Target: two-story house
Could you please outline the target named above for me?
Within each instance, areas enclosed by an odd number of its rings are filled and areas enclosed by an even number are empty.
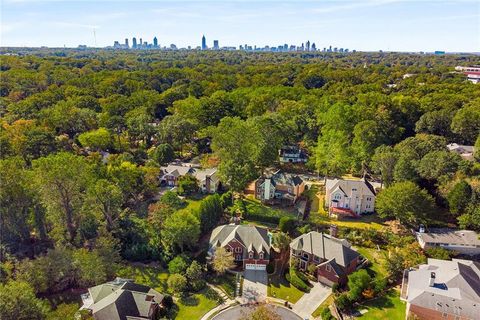
[[[326,185],[325,206],[327,207],[330,215],[343,215],[358,216],[364,213],[369,213],[374,212],[376,193],[371,183],[364,179],[359,180],[347,179],[326,179]]]
[[[216,227],[212,232],[209,242],[209,249],[208,253],[211,259],[214,255],[216,250],[219,246],[225,248],[228,252],[232,252],[236,264],[244,269],[251,270],[265,270],[270,260],[271,249],[270,238],[267,229],[256,226],[228,224]]]
[[[347,276],[356,270],[360,260],[360,256],[356,251],[352,249],[350,244],[347,240],[339,239],[326,234],[313,231],[295,238],[290,244],[290,257],[291,261],[298,261],[298,267],[302,270],[308,270],[309,265],[314,265],[316,268],[316,276],[318,281],[324,284],[331,286],[334,284],[345,284],[347,280]]]
[[[283,146],[279,151],[279,162],[282,163],[303,163],[307,162],[308,158],[306,154],[302,149],[297,146]]]
[[[305,189],[305,183],[298,175],[286,173],[280,170],[276,171],[266,171],[264,175],[255,181],[255,197],[265,203],[273,204],[277,203],[289,205],[294,204]]]
[[[471,230],[457,230],[446,228],[430,228],[427,233],[422,225],[419,231],[415,233],[420,246],[424,249],[439,247],[466,255],[480,255],[480,243],[479,234]]]
[[[450,261],[429,258],[427,264],[423,264],[415,268],[405,270],[402,283],[401,300],[407,301],[407,319],[432,320],[439,320],[443,319],[452,320],[469,320],[480,319],[480,263],[468,260],[454,259]]]
[[[95,320],[132,319],[158,319],[160,315],[160,309],[164,308],[163,303],[164,296],[150,287],[134,283],[132,280],[117,278],[113,281],[109,282],[89,288],[88,293],[81,295],[83,305],[79,310],[87,310]]]
[[[220,186],[220,181],[218,175],[217,169],[213,168],[201,169],[199,166],[188,163],[172,163],[167,166],[161,167],[160,183],[169,187],[173,187],[178,185],[178,180],[181,176],[190,175],[197,179],[200,191],[204,193],[213,193],[217,192]]]

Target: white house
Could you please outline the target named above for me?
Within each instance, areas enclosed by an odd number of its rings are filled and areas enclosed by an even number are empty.
[[[214,193],[218,191],[220,185],[220,181],[217,173],[217,169],[215,168],[211,168],[202,170],[198,169],[194,169],[193,176],[198,180],[199,184],[200,191],[204,193]]]
[[[330,214],[341,214],[354,216],[358,216],[361,214],[374,212],[376,194],[372,185],[365,179],[358,180],[342,179],[327,179],[326,184],[326,188],[325,205],[328,209]]]

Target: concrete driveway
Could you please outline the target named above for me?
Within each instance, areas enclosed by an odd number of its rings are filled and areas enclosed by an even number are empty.
[[[325,301],[332,292],[331,288],[317,282],[315,282],[313,287],[310,292],[305,294],[294,304],[292,309],[299,315],[304,319],[313,319],[311,315],[318,307],[324,301]]]
[[[242,297],[245,303],[263,302],[267,296],[267,291],[268,281],[267,272],[264,270],[244,270],[244,279],[243,284]]]

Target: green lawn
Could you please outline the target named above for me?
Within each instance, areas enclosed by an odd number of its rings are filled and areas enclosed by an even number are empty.
[[[303,296],[304,292],[296,288],[292,285],[282,276],[274,275],[269,277],[268,296],[269,296],[281,299],[286,300],[292,303],[295,303]]]
[[[162,293],[167,291],[168,287],[167,288],[168,271],[160,267],[147,266],[141,265],[125,264],[120,267],[117,273],[118,276],[124,278],[133,279],[137,283],[146,285],[151,287]]]
[[[215,275],[209,282],[219,287],[232,299],[235,297],[236,281],[236,276],[232,274],[228,273],[226,273],[222,275]]]
[[[363,256],[369,260],[372,264],[370,267],[371,271],[372,270],[377,274],[385,276],[387,272],[386,271],[384,261],[385,263],[385,255],[386,251],[384,250],[378,250],[373,248],[359,247],[355,247],[356,250]]]
[[[406,304],[400,300],[400,292],[395,289],[391,289],[386,295],[375,299],[368,302],[358,307],[358,310],[363,310],[365,309],[369,311],[358,318],[368,320],[382,319],[397,320],[401,320],[405,319],[406,315]]]
[[[178,320],[182,320],[199,319],[205,314],[219,304],[216,298],[216,293],[212,290],[207,288],[200,292],[178,301],[176,303],[178,307],[178,312],[174,318],[174,319]]]
[[[320,317],[320,314],[323,308],[327,307],[333,303],[334,299],[334,295],[333,294],[329,294],[331,295],[323,302],[322,303],[312,314],[312,316],[316,318],[316,317]]]
[[[309,218],[311,222],[318,224],[333,224],[337,225],[341,227],[345,227],[361,229],[365,229],[372,228],[378,230],[382,229],[383,225],[380,220],[375,214],[369,215],[356,219],[343,220],[339,220],[332,218],[328,217],[326,213],[324,214],[316,212],[311,212],[310,216]]]

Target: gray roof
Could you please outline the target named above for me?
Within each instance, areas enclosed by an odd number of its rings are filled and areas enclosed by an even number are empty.
[[[471,153],[475,152],[474,151],[474,146],[464,145],[460,145],[456,143],[451,143],[447,145],[447,147],[449,150],[450,151],[454,151],[460,154]]]
[[[127,280],[121,279],[122,281],[117,280],[90,288],[89,291],[94,303],[87,308],[92,310],[93,317],[97,320],[116,320],[139,319],[144,319],[148,318],[151,307],[153,303],[161,303],[163,299],[163,295],[147,286],[137,284]]]
[[[271,179],[273,185],[286,185],[295,186],[300,185],[304,182],[303,181],[299,176],[294,174],[286,173],[280,170],[278,170],[272,174],[270,173],[266,173],[265,175],[266,177]]]
[[[433,259],[428,259],[428,263],[419,266],[418,270],[410,271],[408,275],[407,301],[414,305],[416,305],[426,308],[454,314],[471,319],[476,319],[480,313],[480,263],[467,260],[453,259],[452,261]],[[430,286],[430,279],[433,272],[435,277],[433,286]]]
[[[234,239],[240,242],[243,246],[249,250],[254,249],[257,253],[262,251],[268,253],[270,252],[270,241],[267,229],[256,226],[244,225],[238,225],[230,224],[228,225],[222,225],[215,228],[212,232],[209,243],[213,247],[219,246],[223,247]]]
[[[332,236],[314,231],[305,234],[296,238],[290,243],[290,247],[295,250],[300,250],[317,256],[323,259],[329,260],[334,259],[337,264],[343,267],[347,266],[355,259],[359,256],[359,253],[350,248],[350,244],[345,240],[332,237]]]
[[[207,176],[210,177],[216,173],[218,169],[214,168],[209,168],[207,169],[202,169],[204,170],[196,169],[193,174],[193,175],[197,180],[201,182],[201,181],[205,180]]]
[[[457,230],[445,228],[433,228],[428,231],[423,233],[419,232],[416,232],[417,237],[421,239],[427,243],[445,243],[451,245],[461,245],[476,246],[480,246],[480,242],[479,235],[475,231],[467,230]]]
[[[371,197],[376,195],[375,189],[369,181],[365,179],[353,180],[355,179],[326,179],[326,190],[330,190],[338,188],[347,196],[352,193],[352,189],[355,188],[360,191],[361,190],[366,194],[370,193]]]

